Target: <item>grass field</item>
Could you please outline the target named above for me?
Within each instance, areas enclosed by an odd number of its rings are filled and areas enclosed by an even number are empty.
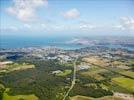
[[[5,67],[4,68],[0,70],[0,73],[7,73],[18,70],[23,70],[31,68],[35,68],[35,66],[31,64],[24,64],[26,63],[22,64],[14,63],[13,64],[5,65]]]
[[[122,72],[118,72],[121,74],[129,77],[134,78],[134,72],[128,71],[120,71]]]
[[[93,98],[84,96],[76,95],[78,96],[71,97],[70,100],[93,100]]]
[[[107,66],[108,63],[107,63],[109,60],[99,57],[91,56],[90,57],[86,57],[82,59],[82,60],[91,64],[99,65],[100,67],[100,65],[103,66]]]
[[[55,74],[58,76],[64,76],[68,75],[72,73],[72,70],[63,70],[65,71]]]
[[[134,80],[132,79],[122,77],[118,77],[116,78],[112,78],[112,81],[118,85],[122,87],[127,89],[128,90],[133,93],[134,91]]]
[[[28,95],[16,95],[14,96],[8,95],[7,91],[8,93],[9,89],[7,88],[3,94],[3,99],[1,100],[39,100],[34,94]]]
[[[90,76],[96,79],[97,80],[103,80],[105,78],[100,75],[99,74],[99,73],[104,72],[108,71],[107,70],[98,68],[96,68],[92,69],[90,71],[90,69],[87,71],[79,73],[84,76]]]
[[[71,97],[70,100],[125,100],[117,97],[109,96],[107,96],[99,98],[94,99],[96,98],[91,98],[91,97],[76,95],[78,96]]]

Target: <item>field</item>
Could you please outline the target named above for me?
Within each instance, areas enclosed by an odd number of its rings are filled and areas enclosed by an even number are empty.
[[[68,75],[72,73],[72,70],[63,70],[65,71],[55,74],[58,76],[64,76]]]
[[[3,99],[1,100],[38,100],[38,99],[34,94],[28,95],[17,95],[13,96],[9,95],[8,94],[9,89],[7,88],[3,94]]]
[[[35,68],[35,66],[31,64],[27,64],[25,63],[21,64],[15,63],[10,64],[4,65],[4,66],[0,71],[0,73],[7,73],[18,70],[23,70],[31,68]]]
[[[134,78],[134,72],[128,71],[120,71],[122,72],[118,72],[121,74],[129,77]]]
[[[76,95],[78,96],[71,97],[70,100],[93,100],[93,98],[84,96]]]
[[[128,90],[133,93],[134,91],[134,80],[132,79],[121,77],[117,77],[119,78],[112,78],[112,81],[118,85],[122,87],[127,89]]]
[[[96,99],[90,97],[77,95],[78,96],[71,97],[70,100],[125,100],[117,97],[109,96],[102,97],[100,98],[96,98]]]
[[[96,57],[92,56],[94,57],[90,56],[92,57],[83,58],[82,60],[89,63],[103,66],[106,66],[110,63],[106,63],[110,61],[108,60],[100,57]]]
[[[100,75],[99,74],[99,73],[104,72],[108,71],[107,70],[97,67],[95,67],[90,69],[87,71],[79,73],[84,76],[90,76],[96,79],[97,80],[103,80],[105,78]]]

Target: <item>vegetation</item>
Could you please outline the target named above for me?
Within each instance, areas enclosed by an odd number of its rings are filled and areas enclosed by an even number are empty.
[[[72,73],[72,70],[64,70],[64,71],[56,74],[56,76],[64,76],[68,75]]]
[[[17,99],[24,100],[62,100],[64,96],[64,95],[70,86],[71,81],[73,73],[73,62],[68,62],[63,64],[61,63],[57,60],[45,60],[34,57],[29,57],[24,56],[17,58],[16,58],[12,60],[14,62],[11,64],[7,64],[2,70],[1,68],[0,77],[1,83],[5,85],[0,85],[0,100],[12,100],[19,100]],[[112,100],[113,98],[113,93],[115,92],[128,93],[134,93],[134,86],[133,71],[130,69],[114,68],[107,64],[105,64],[109,66],[103,66],[108,60],[101,58],[96,57],[98,58],[93,57],[92,59],[87,58],[87,65],[90,62],[99,64],[97,65],[93,65],[90,63],[90,67],[89,69],[81,70],[77,70],[76,79],[76,83],[67,98],[67,100],[71,99],[72,100],[95,100],[93,99],[100,100]],[[126,65],[126,64],[122,62],[125,61],[119,59],[116,63],[113,59],[113,63],[116,65]],[[61,72],[54,75],[51,73],[54,71],[58,71],[56,70],[60,70]],[[77,64],[81,64],[81,63],[83,59],[82,58],[78,60]],[[114,97],[114,100],[120,100],[120,98],[118,98]],[[8,91],[6,87],[10,88],[10,91]],[[127,62],[129,62],[128,59]]]
[[[70,100],[93,100],[93,98],[84,96],[77,95],[77,96],[70,97]]]
[[[18,95],[12,96],[8,94],[9,90],[8,88],[4,91],[3,95],[3,99],[1,100],[38,100],[38,99],[34,94],[28,95]]]
[[[99,73],[106,72],[108,70],[97,68],[92,68],[87,71],[81,72],[81,75],[86,76],[90,76],[96,79],[97,80],[104,80],[104,77],[100,75],[99,74]]]
[[[20,64],[16,63],[12,63],[12,64],[3,65],[5,66],[0,70],[0,74],[3,73],[8,73],[13,71],[22,70],[33,68],[34,68],[36,67],[32,64],[25,64],[27,63]]]
[[[4,91],[5,91],[5,88],[3,84],[0,84],[0,100],[2,100]]]
[[[76,96],[70,97],[70,100],[124,100],[122,99],[117,97],[111,96],[107,96],[95,99],[95,98],[84,96],[78,95]]]
[[[119,78],[114,78],[111,80],[120,86],[124,88],[125,88],[133,93],[134,93],[134,80],[132,79],[121,77],[117,77]]]
[[[102,96],[112,95],[113,93],[111,91],[100,88],[102,87],[97,86],[97,88],[93,86],[87,86],[89,87],[78,84],[76,84],[70,94],[70,96],[74,96],[78,94],[80,95],[94,97],[95,98],[104,97]]]
[[[134,79],[134,72],[130,71],[120,71],[119,73],[126,76],[130,77]]]
[[[4,94],[7,96],[5,97],[22,96],[20,95],[29,96],[29,94],[31,98],[31,94],[35,94],[39,99],[40,100],[62,100],[63,98],[63,96],[66,90],[65,86],[66,86],[71,83],[70,82],[69,80],[66,80],[66,77],[61,77],[54,75],[53,75],[50,73],[54,70],[64,70],[68,78],[70,78],[72,77],[71,73],[73,68],[72,67],[71,65],[64,65],[60,64],[57,60],[48,60],[50,61],[39,60],[33,58],[29,59],[20,59],[16,60],[16,64],[17,63],[21,65],[25,62],[26,63],[35,65],[35,68],[29,68],[25,70],[17,70],[11,71],[8,73],[1,73],[1,75],[0,79],[5,85],[5,86],[10,88],[11,90],[7,93],[9,94]],[[33,99],[28,99],[31,100]]]

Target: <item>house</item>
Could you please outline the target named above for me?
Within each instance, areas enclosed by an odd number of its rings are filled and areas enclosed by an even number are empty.
[[[57,71],[53,71],[52,74],[57,74],[63,72],[60,70],[55,70]]]

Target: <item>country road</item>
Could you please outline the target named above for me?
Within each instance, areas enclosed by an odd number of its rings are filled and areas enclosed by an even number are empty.
[[[66,100],[66,98],[70,92],[73,88],[75,84],[76,78],[76,66],[77,58],[76,58],[73,65],[74,65],[73,77],[71,85],[69,89],[64,96],[63,100]]]

